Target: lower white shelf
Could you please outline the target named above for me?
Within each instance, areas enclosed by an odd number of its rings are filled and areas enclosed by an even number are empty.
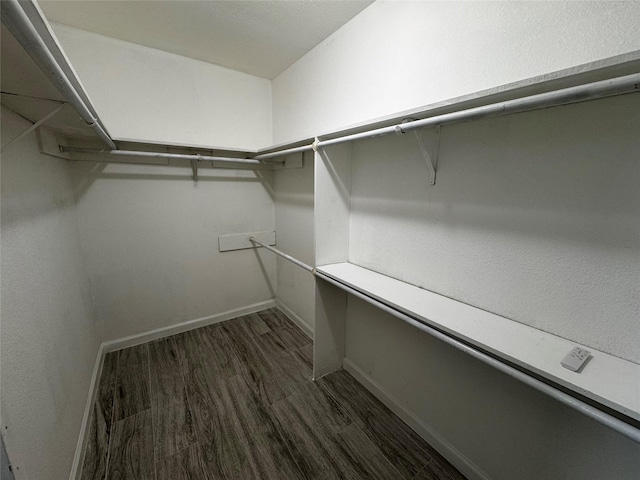
[[[340,263],[317,267],[316,271],[333,279],[412,317],[524,368],[627,416],[640,421],[640,365],[511,320],[350,263]],[[576,345],[591,351],[592,357],[579,374],[561,366],[561,361]]]

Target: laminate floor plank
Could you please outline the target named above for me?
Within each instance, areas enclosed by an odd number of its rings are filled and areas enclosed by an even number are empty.
[[[450,476],[446,476],[438,466],[439,465],[431,466],[429,463],[424,469],[414,476],[412,480],[451,480]]]
[[[306,392],[297,394],[282,400],[272,405],[281,435],[299,466],[307,479],[397,479],[402,478],[395,468],[388,461],[383,454],[351,420],[337,403],[320,389],[310,384]]]
[[[105,421],[105,430],[110,433],[114,408],[115,394],[115,386],[117,377],[118,363],[118,352],[110,352],[105,354],[103,366],[96,401],[99,406]]]
[[[154,432],[154,442],[155,456],[159,459],[171,456],[196,443],[196,437],[191,410],[189,406],[182,368],[176,343],[182,340],[170,337],[149,344],[151,396],[151,407]]]
[[[424,469],[415,476],[413,480],[466,480],[465,478],[454,466],[438,453],[434,450],[432,460],[426,465]]]
[[[349,461],[356,469],[358,474],[357,478],[383,480],[396,480],[402,477],[400,474],[378,447],[374,445],[367,435],[354,423],[339,433],[341,451]],[[405,480],[412,480],[408,478]]]
[[[229,378],[218,374],[201,362],[201,353],[198,348],[190,349],[190,343],[185,341],[186,374],[185,379],[189,401],[193,414],[196,432],[201,452],[201,457],[210,480],[219,479],[233,479],[252,478],[253,473],[248,460],[247,446],[251,440],[241,425],[237,405],[231,394],[229,386]]]
[[[251,478],[264,480],[297,479],[304,480],[302,473],[279,433],[273,413],[268,404],[264,403],[260,395],[250,389],[244,376],[240,375],[229,379],[230,391],[236,405],[240,425],[245,435],[249,440],[246,449],[253,474]]]
[[[281,339],[274,331],[271,331],[253,338],[253,340],[272,364],[277,364],[280,358],[290,354],[290,350]]]
[[[328,480],[350,478],[349,473],[354,473],[350,468],[348,462],[344,462],[339,450],[336,446],[336,434],[322,427],[308,417],[306,409],[303,404],[295,396],[291,396],[275,403],[271,406],[279,433],[285,445],[304,476],[307,480],[322,479]]]
[[[258,314],[249,314],[217,324],[224,328],[229,334],[244,337],[252,337],[266,333],[271,330]]]
[[[337,371],[315,382],[311,381],[314,345],[281,311],[270,310],[190,331],[111,354],[106,357],[92,418],[81,480],[157,479],[230,480],[303,480],[324,479],[465,480],[460,473],[352,377],[344,371]]]
[[[246,378],[248,383],[253,390],[258,393],[263,401],[269,404],[286,397],[293,393],[295,388],[291,381],[289,376],[283,375],[281,370],[274,364],[274,360],[267,355],[263,350],[259,348],[253,338],[248,338],[235,335],[231,332],[229,336],[231,344],[239,359],[242,366],[241,373]]]
[[[100,417],[95,404],[90,417],[89,426],[89,430],[87,434],[87,444],[85,448],[84,456],[81,473],[81,480],[104,480],[106,473],[106,467],[108,455],[108,448],[109,438],[104,429],[99,427]]]
[[[254,338],[252,340],[261,353],[262,358],[270,364],[270,368],[273,370],[286,391],[293,393],[298,386],[306,384],[311,380],[312,372],[307,366],[294,355],[279,341],[279,337],[273,332],[269,332]]]
[[[308,345],[298,349],[292,351],[292,354],[302,362],[308,369],[311,373],[313,369],[313,345],[312,343]]]
[[[421,471],[432,458],[433,449],[403,422],[345,371],[337,371],[318,380],[318,384],[329,392],[349,413],[373,442],[385,455],[404,478],[411,478]]]
[[[272,408],[278,421],[278,427],[284,440],[304,474],[308,479],[323,478],[370,478],[364,474],[366,469],[362,464],[362,458],[352,452],[342,434],[354,424],[348,414],[334,398],[312,382],[308,382],[305,387],[295,394],[274,404]],[[380,459],[385,460],[379,449],[376,454]],[[370,443],[371,448],[367,453],[378,449]],[[395,477],[387,478],[398,478],[398,473],[394,470]],[[387,471],[391,467],[387,462]]]
[[[257,313],[252,313],[254,314],[249,314],[242,317],[248,326],[250,330],[254,333],[255,336],[263,334],[268,332],[271,330],[268,326],[260,317]]]
[[[81,473],[81,480],[105,480],[107,461],[114,403],[115,382],[117,375],[118,352],[112,352],[105,355],[97,393],[90,419],[90,426]]]
[[[310,381],[300,388],[293,401],[297,403],[299,407],[309,421],[321,428],[327,430],[332,433],[338,433],[355,423],[345,408],[332,396],[314,382]]]
[[[289,328],[293,323],[289,318],[284,315],[276,308],[269,308],[271,309],[264,310],[257,313],[259,316],[267,325],[271,330],[275,330],[279,328]]]
[[[432,453],[432,461],[426,466],[425,470],[430,469],[433,471],[437,471],[441,472],[446,476],[447,480],[466,480],[465,476],[461,473],[447,460],[434,449]]]
[[[206,465],[203,460],[201,451],[199,445],[195,444],[168,457],[159,459],[157,463],[157,480],[210,480],[206,473]]]
[[[280,328],[273,331],[287,347],[288,351],[292,351],[297,349],[311,344],[311,339],[304,334],[297,326],[293,326],[289,328]]]
[[[115,398],[115,414],[114,421],[118,421],[146,410],[150,409],[149,382],[149,367],[148,344],[144,344],[124,349],[119,351],[118,360],[118,371],[116,383]]]
[[[202,329],[203,335],[206,341],[205,344],[208,348],[206,351],[207,357],[207,367],[217,375],[222,375],[228,378],[239,374],[242,370],[240,361],[232,346],[230,339],[221,324],[216,324]]]
[[[112,431],[107,480],[151,480],[155,478],[155,467],[153,447],[153,430],[150,410],[146,410],[135,415],[127,417],[115,423]]]
[[[220,375],[224,377],[231,377],[241,372],[242,367],[238,358],[223,328],[218,324],[183,333],[174,337],[178,345],[180,345],[179,352],[180,360],[184,368],[189,362],[196,362],[206,369],[214,376]],[[188,352],[189,358],[186,357]]]
[[[288,350],[291,351],[311,344],[312,340],[290,320],[277,310],[272,309],[263,312],[259,312],[259,315]]]

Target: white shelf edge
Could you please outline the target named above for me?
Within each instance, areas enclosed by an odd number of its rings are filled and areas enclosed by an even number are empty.
[[[531,95],[606,79],[637,72],[640,65],[640,49],[606,58],[538,75],[449,98],[442,99],[433,103],[391,113],[382,116],[365,119],[354,124],[340,126],[311,135],[311,134],[257,148],[244,148],[240,146],[205,145],[201,144],[112,136],[114,141],[143,146],[157,146],[205,150],[222,153],[236,153],[248,157],[299,146],[311,144],[316,136],[325,139],[338,137],[399,123],[406,118],[423,118],[441,114]],[[69,133],[68,138],[74,138]]]
[[[554,382],[629,417],[640,421],[640,365],[514,321],[350,263],[345,262],[316,267],[317,271],[410,316],[468,342]],[[576,345],[591,351],[592,357],[579,374],[561,367],[560,361]]]
[[[449,98],[442,99],[432,103],[390,113],[386,115],[365,119],[353,124],[340,126],[314,134],[295,138],[258,149],[256,153],[261,154],[311,143],[316,136],[324,140],[400,123],[406,118],[422,118],[508,100],[612,78],[638,72],[640,65],[640,49],[621,54],[541,74]]]

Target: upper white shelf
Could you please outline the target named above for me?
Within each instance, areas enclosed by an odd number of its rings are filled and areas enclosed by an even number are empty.
[[[410,316],[466,341],[595,401],[640,421],[640,365],[625,360],[477,308],[434,293],[350,263],[338,263],[317,267],[317,271]],[[592,352],[592,357],[579,374],[561,367],[561,361],[574,346],[580,346]]]

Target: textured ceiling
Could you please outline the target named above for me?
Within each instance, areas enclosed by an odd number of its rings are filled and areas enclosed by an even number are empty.
[[[199,1],[64,1],[40,0],[39,4],[49,20],[112,37],[204,61],[261,77],[272,79],[369,5],[374,0],[312,0],[246,1],[242,0],[222,1],[203,0]]]

